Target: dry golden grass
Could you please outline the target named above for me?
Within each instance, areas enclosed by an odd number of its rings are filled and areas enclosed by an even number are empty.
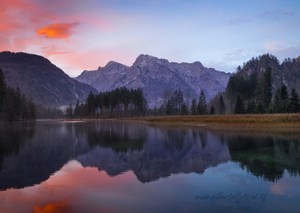
[[[243,124],[252,123],[268,123],[266,124],[273,123],[299,123],[300,125],[300,114],[269,114],[255,115],[249,114],[247,115],[199,115],[191,116],[193,115],[185,116],[168,116],[148,117],[142,118],[143,120],[151,122],[191,122],[212,123],[239,123]]]
[[[281,128],[286,129],[288,128],[294,131],[300,131],[300,114],[274,114],[252,115],[203,115],[191,116],[193,115],[185,116],[167,116],[149,117],[139,118],[133,120],[139,120],[148,123],[152,124],[156,124],[178,126],[186,126],[203,127],[219,129],[231,129],[256,128],[254,129],[263,128],[269,128],[280,130]]]

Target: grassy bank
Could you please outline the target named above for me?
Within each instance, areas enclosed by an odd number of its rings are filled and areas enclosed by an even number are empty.
[[[60,119],[56,121],[63,122],[97,122],[101,120],[121,121],[142,122],[155,125],[164,125],[196,127],[203,127],[226,128],[247,128],[251,127],[260,128],[290,128],[295,129],[300,132],[300,114],[254,114],[249,114],[245,115],[202,115],[174,116],[165,116],[145,117],[123,118],[97,119],[98,118],[88,119],[85,118],[81,119]]]
[[[219,128],[247,128],[251,127],[260,128],[274,128],[278,129],[283,128],[293,128],[300,132],[300,114],[272,114],[252,115],[213,115],[181,116],[167,116],[149,117],[139,118],[137,119],[148,123],[157,124],[174,125],[178,125],[210,127]]]

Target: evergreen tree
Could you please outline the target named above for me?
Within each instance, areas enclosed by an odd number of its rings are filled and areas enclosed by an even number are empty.
[[[215,114],[215,110],[214,106],[211,106],[210,111],[210,115],[214,115]]]
[[[80,117],[80,106],[78,98],[74,109],[74,117]]]
[[[67,107],[66,112],[66,117],[69,118],[73,118],[73,108],[71,104]]]
[[[26,99],[24,95],[22,95],[19,89],[15,89],[13,88],[7,87],[5,92],[5,96],[3,101],[2,112],[2,118],[3,118],[9,121],[14,121],[31,120],[35,119],[35,105],[30,101]]]
[[[14,96],[15,96],[14,99],[15,99],[14,108],[17,121],[18,120],[22,120],[21,114],[22,106],[21,93],[19,88],[17,88],[14,93],[15,93]]]
[[[196,115],[197,113],[197,105],[196,100],[194,97],[192,100],[191,109],[191,113],[192,115]]]
[[[27,105],[28,109],[27,108],[28,114],[28,119],[30,120],[34,120],[36,117],[36,108],[35,104],[31,101],[29,101]]]
[[[246,113],[252,114],[256,112],[256,105],[254,101],[248,101],[246,111]]]
[[[269,66],[264,74],[263,91],[263,102],[265,109],[268,109],[272,98],[272,70]]]
[[[14,90],[11,88],[7,88],[5,98],[3,104],[3,110],[4,118],[9,121],[12,121],[17,120],[16,103],[16,97],[17,97]]]
[[[239,94],[236,99],[235,108],[235,113],[237,114],[241,114],[245,113],[243,102],[241,97],[240,96]]]
[[[4,75],[1,69],[0,70],[0,114],[2,111],[2,109],[5,96],[6,88],[6,84]]]
[[[29,104],[26,99],[24,95],[22,93],[21,100],[21,119],[24,120],[28,120],[29,114],[29,110],[28,112],[29,108]]]
[[[289,98],[288,112],[295,113],[300,112],[300,107],[299,96],[295,89],[293,88],[291,92],[290,99]]]
[[[171,97],[167,100],[166,104],[166,108],[167,112],[165,112],[169,115],[179,115],[181,114],[181,110],[182,106],[184,103],[183,94],[181,90],[175,90]]]
[[[170,100],[167,100],[166,104],[165,105],[166,113],[167,115],[171,115],[172,111],[172,105]]]
[[[262,103],[260,101],[256,107],[255,112],[255,113],[260,114],[266,113],[265,112],[265,110]]]
[[[206,98],[203,90],[202,89],[199,97],[198,108],[198,113],[201,115],[207,114],[207,107]]]
[[[226,111],[225,106],[224,100],[222,95],[220,95],[219,102],[219,113],[221,114],[225,114],[225,109]]]
[[[188,110],[185,103],[183,103],[181,107],[181,115],[188,115]]]
[[[280,104],[282,108],[282,112],[285,113],[287,112],[288,103],[289,99],[287,87],[285,84],[283,84],[280,89],[280,98],[281,104]]]
[[[283,111],[283,107],[281,106],[282,102],[281,104],[280,91],[280,90],[279,87],[276,91],[274,96],[272,106],[273,104],[273,112],[275,113],[279,113]]]
[[[87,112],[89,116],[94,115],[96,107],[95,104],[95,96],[91,91],[89,95],[89,97],[88,95],[86,106],[87,104],[86,108],[87,106]]]

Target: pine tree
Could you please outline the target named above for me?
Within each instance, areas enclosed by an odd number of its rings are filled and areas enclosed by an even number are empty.
[[[34,120],[36,117],[36,107],[34,103],[30,100],[31,101],[28,101],[27,107],[28,117],[29,115],[29,120]]]
[[[195,98],[192,99],[191,110],[191,115],[196,115],[197,113],[197,104]]]
[[[171,115],[172,111],[172,107],[171,102],[172,101],[168,100],[165,105],[166,113],[167,115]]]
[[[183,103],[181,107],[181,115],[188,115],[188,110],[185,103]]]
[[[273,104],[273,112],[275,113],[279,113],[283,111],[282,108],[284,108],[280,105],[282,104],[281,101],[280,95],[280,91],[279,87],[276,91],[274,96],[272,106]]]
[[[74,117],[80,117],[80,106],[79,101],[77,98],[76,104],[74,110]]]
[[[287,87],[285,84],[283,84],[280,89],[280,99],[282,108],[282,112],[285,113],[287,112],[288,103],[289,99]]]
[[[265,110],[262,103],[260,102],[259,102],[256,107],[255,112],[255,113],[260,114],[266,113],[265,112]]]
[[[3,104],[3,109],[4,117],[7,119],[5,120],[12,121],[21,120],[22,105],[21,94],[19,89],[15,90],[14,88],[7,87],[6,92],[5,98]]]
[[[215,114],[215,110],[214,106],[211,106],[210,111],[210,115],[214,115]]]
[[[0,114],[2,111],[3,105],[5,96],[6,88],[6,84],[4,75],[1,69],[0,70]]]
[[[204,115],[207,114],[207,107],[206,98],[203,90],[202,89],[199,97],[198,108],[198,112],[200,115]]]
[[[73,108],[71,104],[67,107],[66,112],[66,117],[69,118],[73,118]]]
[[[89,97],[88,95],[86,106],[87,104],[87,112],[89,116],[94,115],[96,107],[95,104],[95,96],[91,91],[89,95]]]
[[[225,114],[225,109],[226,111],[224,100],[222,95],[220,95],[219,102],[219,113],[221,114]]]
[[[299,96],[295,89],[293,88],[291,92],[291,93],[288,106],[288,112],[295,113],[300,112],[300,107]]]
[[[244,114],[245,112],[243,102],[239,94],[236,99],[235,108],[235,113],[238,114]]]
[[[263,91],[263,102],[265,109],[268,109],[272,98],[272,70],[269,66],[264,74]]]
[[[246,113],[251,114],[255,113],[256,105],[254,101],[248,101],[246,111]]]

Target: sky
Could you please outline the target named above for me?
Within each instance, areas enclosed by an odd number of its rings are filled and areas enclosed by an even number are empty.
[[[42,55],[73,77],[78,75],[84,70],[95,70],[100,66],[104,66],[110,61],[115,61],[131,66],[139,54],[147,54],[175,62],[190,62],[199,61],[205,66],[228,72],[234,72],[237,66],[242,64],[253,57],[266,53],[270,53],[278,57],[280,61],[286,58],[294,58],[300,56],[300,0],[155,0],[0,0],[0,51],[25,52]]]

